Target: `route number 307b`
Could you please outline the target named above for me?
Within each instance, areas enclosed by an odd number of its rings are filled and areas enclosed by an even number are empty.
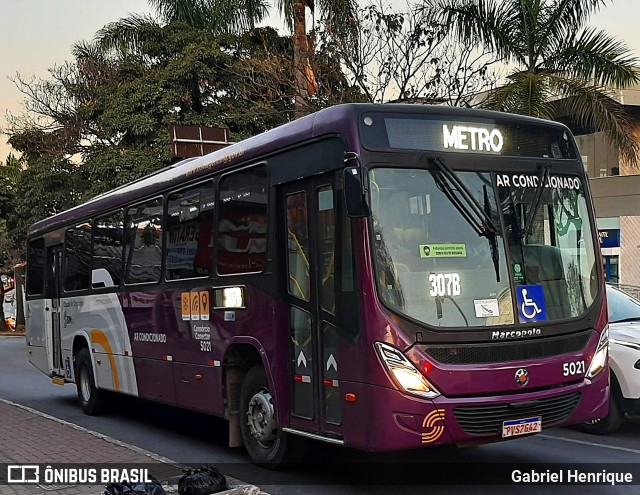
[[[434,297],[453,296],[457,296],[461,295],[460,273],[446,273],[442,274],[429,274],[429,282],[431,285],[430,296]]]
[[[580,361],[571,362],[567,363],[563,363],[563,376],[572,376],[586,373],[585,361]]]

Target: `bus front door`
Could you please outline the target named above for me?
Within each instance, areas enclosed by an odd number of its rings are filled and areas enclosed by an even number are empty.
[[[322,176],[286,185],[282,188],[279,202],[284,210],[282,217],[284,226],[281,242],[286,242],[286,280],[289,315],[290,348],[289,352],[290,430],[300,433],[318,435],[330,441],[341,442],[342,409],[339,383],[340,361],[336,328],[336,289],[334,277],[337,250],[336,203],[333,175]]]
[[[50,373],[51,377],[60,377],[64,376],[64,366],[62,360],[61,319],[61,306],[60,295],[62,280],[62,260],[63,244],[47,246],[47,268],[46,289],[45,312],[45,320],[47,331],[47,353],[49,357]]]

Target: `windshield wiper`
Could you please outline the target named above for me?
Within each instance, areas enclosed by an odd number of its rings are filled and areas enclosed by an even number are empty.
[[[541,204],[542,195],[550,173],[550,167],[547,165],[539,165],[540,172],[538,178],[538,182],[535,194],[527,215],[524,229],[522,232],[522,237],[525,238],[529,236],[533,233],[533,228],[534,222]]]
[[[448,167],[440,158],[429,157],[428,160],[434,167],[430,171],[438,187],[476,232],[480,236],[485,236],[498,233],[498,229],[493,221],[467,187],[460,179],[453,170]]]
[[[437,317],[438,319],[442,319],[443,317],[442,305],[445,299],[449,299],[455,306],[462,317],[467,327],[469,326],[468,320],[464,312],[455,300],[450,296],[447,295],[443,296],[436,296],[435,298]]]
[[[496,277],[496,282],[499,283],[500,281],[499,264],[499,253],[497,239],[497,234],[494,230],[494,232],[485,234],[488,241],[491,255],[494,266]],[[483,195],[485,215],[490,216],[490,209],[488,193],[488,189],[485,184],[483,187]]]
[[[483,185],[483,196],[484,205],[481,205],[471,192],[452,169],[447,166],[440,158],[428,157],[428,161],[434,166],[430,171],[438,187],[480,237],[487,237],[496,274],[496,281],[500,283],[499,266],[499,253],[497,241],[498,228],[490,216],[489,200],[487,187]]]

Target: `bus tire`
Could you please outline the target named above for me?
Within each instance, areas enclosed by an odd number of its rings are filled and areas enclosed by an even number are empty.
[[[104,401],[103,392],[96,387],[90,354],[88,348],[81,348],[76,356],[75,363],[76,383],[78,399],[85,414],[90,415],[97,415],[104,411]]]
[[[291,436],[277,427],[277,419],[276,415],[277,407],[271,394],[268,380],[264,369],[260,364],[251,368],[247,373],[241,387],[240,400],[240,430],[246,448],[251,458],[256,464],[269,469],[277,469],[287,463],[291,458]]]

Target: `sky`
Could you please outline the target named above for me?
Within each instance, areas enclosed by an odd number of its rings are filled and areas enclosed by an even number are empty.
[[[0,130],[4,131],[6,124],[5,116],[7,111],[17,115],[22,112],[22,96],[10,79],[18,73],[24,76],[46,77],[48,68],[72,60],[71,47],[74,42],[92,38],[96,31],[108,23],[127,16],[131,13],[149,13],[150,9],[146,0],[0,0],[0,9],[3,18],[2,37],[0,44]],[[637,20],[640,16],[640,0],[610,0],[607,6],[591,19],[591,26],[603,29],[622,40],[640,57],[640,31]],[[6,142],[6,136],[0,134],[0,163],[4,162],[11,149]],[[280,27],[279,17],[275,16],[270,24]],[[405,5],[405,0],[392,0],[392,4]]]

